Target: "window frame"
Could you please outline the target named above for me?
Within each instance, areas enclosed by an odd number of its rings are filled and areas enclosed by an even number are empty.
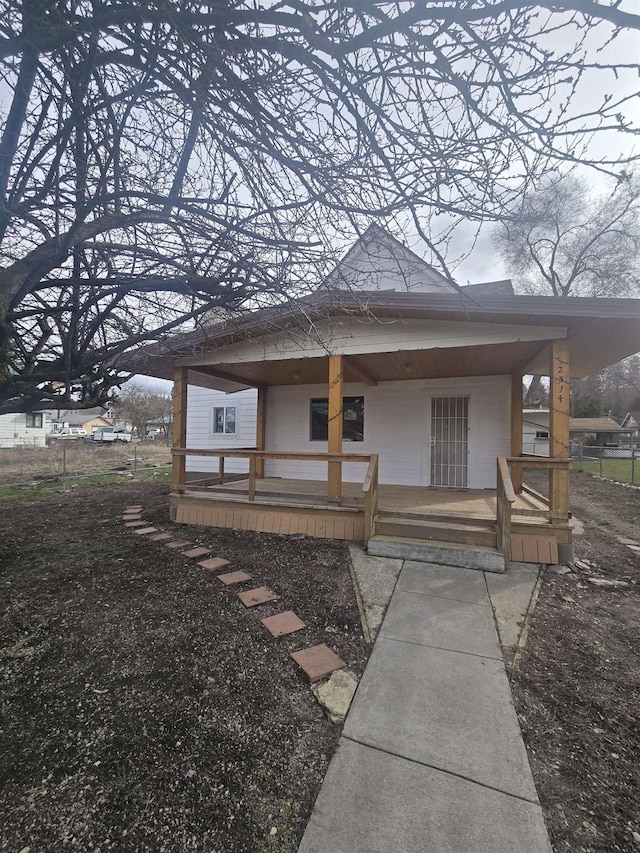
[[[212,435],[219,436],[236,436],[238,432],[238,409],[237,405],[214,405],[212,408]],[[231,411],[234,411],[233,420],[234,430],[230,432],[227,428],[227,412]],[[217,424],[218,424],[216,412],[222,411],[222,430],[217,430]]]
[[[539,430],[537,430],[535,434],[535,440],[548,440],[549,438],[549,431]]]
[[[342,397],[342,442],[359,443],[364,442],[365,438],[365,399],[364,395],[350,395]],[[328,397],[313,397],[309,399],[309,442],[328,442]],[[353,404],[349,405],[348,401],[361,401],[361,438],[353,438],[348,435],[345,436],[345,424],[352,422],[345,419],[345,414],[348,409],[353,407]],[[313,431],[313,403],[322,403],[327,405],[326,437],[314,438]],[[357,424],[358,418],[355,419]]]
[[[26,429],[42,429],[44,424],[44,418],[43,413],[34,412],[26,413],[25,420]],[[34,422],[37,417],[39,419],[39,423]],[[29,422],[31,418],[31,423]]]

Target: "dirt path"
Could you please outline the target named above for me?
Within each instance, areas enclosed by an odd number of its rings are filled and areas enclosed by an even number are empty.
[[[602,482],[581,473],[572,474],[572,501],[574,512],[585,525],[584,535],[576,538],[576,557],[589,562],[566,576],[546,572],[527,648],[519,669],[511,679],[524,736],[555,853],[639,853],[640,843],[640,558],[617,540],[618,535],[640,540],[640,492]],[[620,587],[594,585],[593,578],[620,581]]]

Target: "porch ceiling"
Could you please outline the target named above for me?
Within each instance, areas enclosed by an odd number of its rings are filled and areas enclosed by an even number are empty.
[[[521,342],[464,347],[363,354],[344,357],[344,381],[373,384],[382,381],[510,374],[534,359],[542,348],[547,349],[548,341]],[[205,384],[209,387],[218,387],[222,390],[237,390],[241,387],[287,385],[326,384],[328,380],[328,357],[320,358],[288,359],[218,365],[204,365],[189,368],[189,381],[195,384]]]

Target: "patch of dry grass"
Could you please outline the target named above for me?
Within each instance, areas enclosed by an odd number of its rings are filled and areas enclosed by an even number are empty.
[[[21,447],[0,450],[0,485],[7,485],[62,476],[64,466],[67,476],[104,473],[112,471],[132,469],[134,464],[133,460],[136,455],[138,468],[171,464],[170,448],[163,443],[128,444],[116,446],[57,440],[44,448]]]

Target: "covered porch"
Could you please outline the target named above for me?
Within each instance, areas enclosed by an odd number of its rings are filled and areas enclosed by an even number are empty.
[[[622,302],[602,318],[596,301],[515,297],[464,304],[450,296],[411,297],[410,308],[399,294],[376,295],[375,317],[358,306],[350,313],[340,306],[335,317],[321,316],[305,329],[266,328],[242,338],[224,330],[203,345],[202,352],[159,357],[158,366],[174,364],[174,436],[171,514],[179,522],[371,542],[374,537],[418,538],[487,545],[510,559],[524,550],[517,537],[535,537],[570,546],[569,467],[569,377],[581,377],[633,351],[639,321]],[[257,415],[254,446],[231,446],[202,431],[198,443],[187,441],[188,386],[197,385],[229,394],[255,388]],[[550,376],[550,457],[523,454],[523,376],[528,373]],[[345,427],[345,394],[364,400],[365,425]],[[530,467],[548,473],[548,489],[540,495],[527,487],[524,473]],[[314,435],[308,411],[324,397],[324,435]]]

